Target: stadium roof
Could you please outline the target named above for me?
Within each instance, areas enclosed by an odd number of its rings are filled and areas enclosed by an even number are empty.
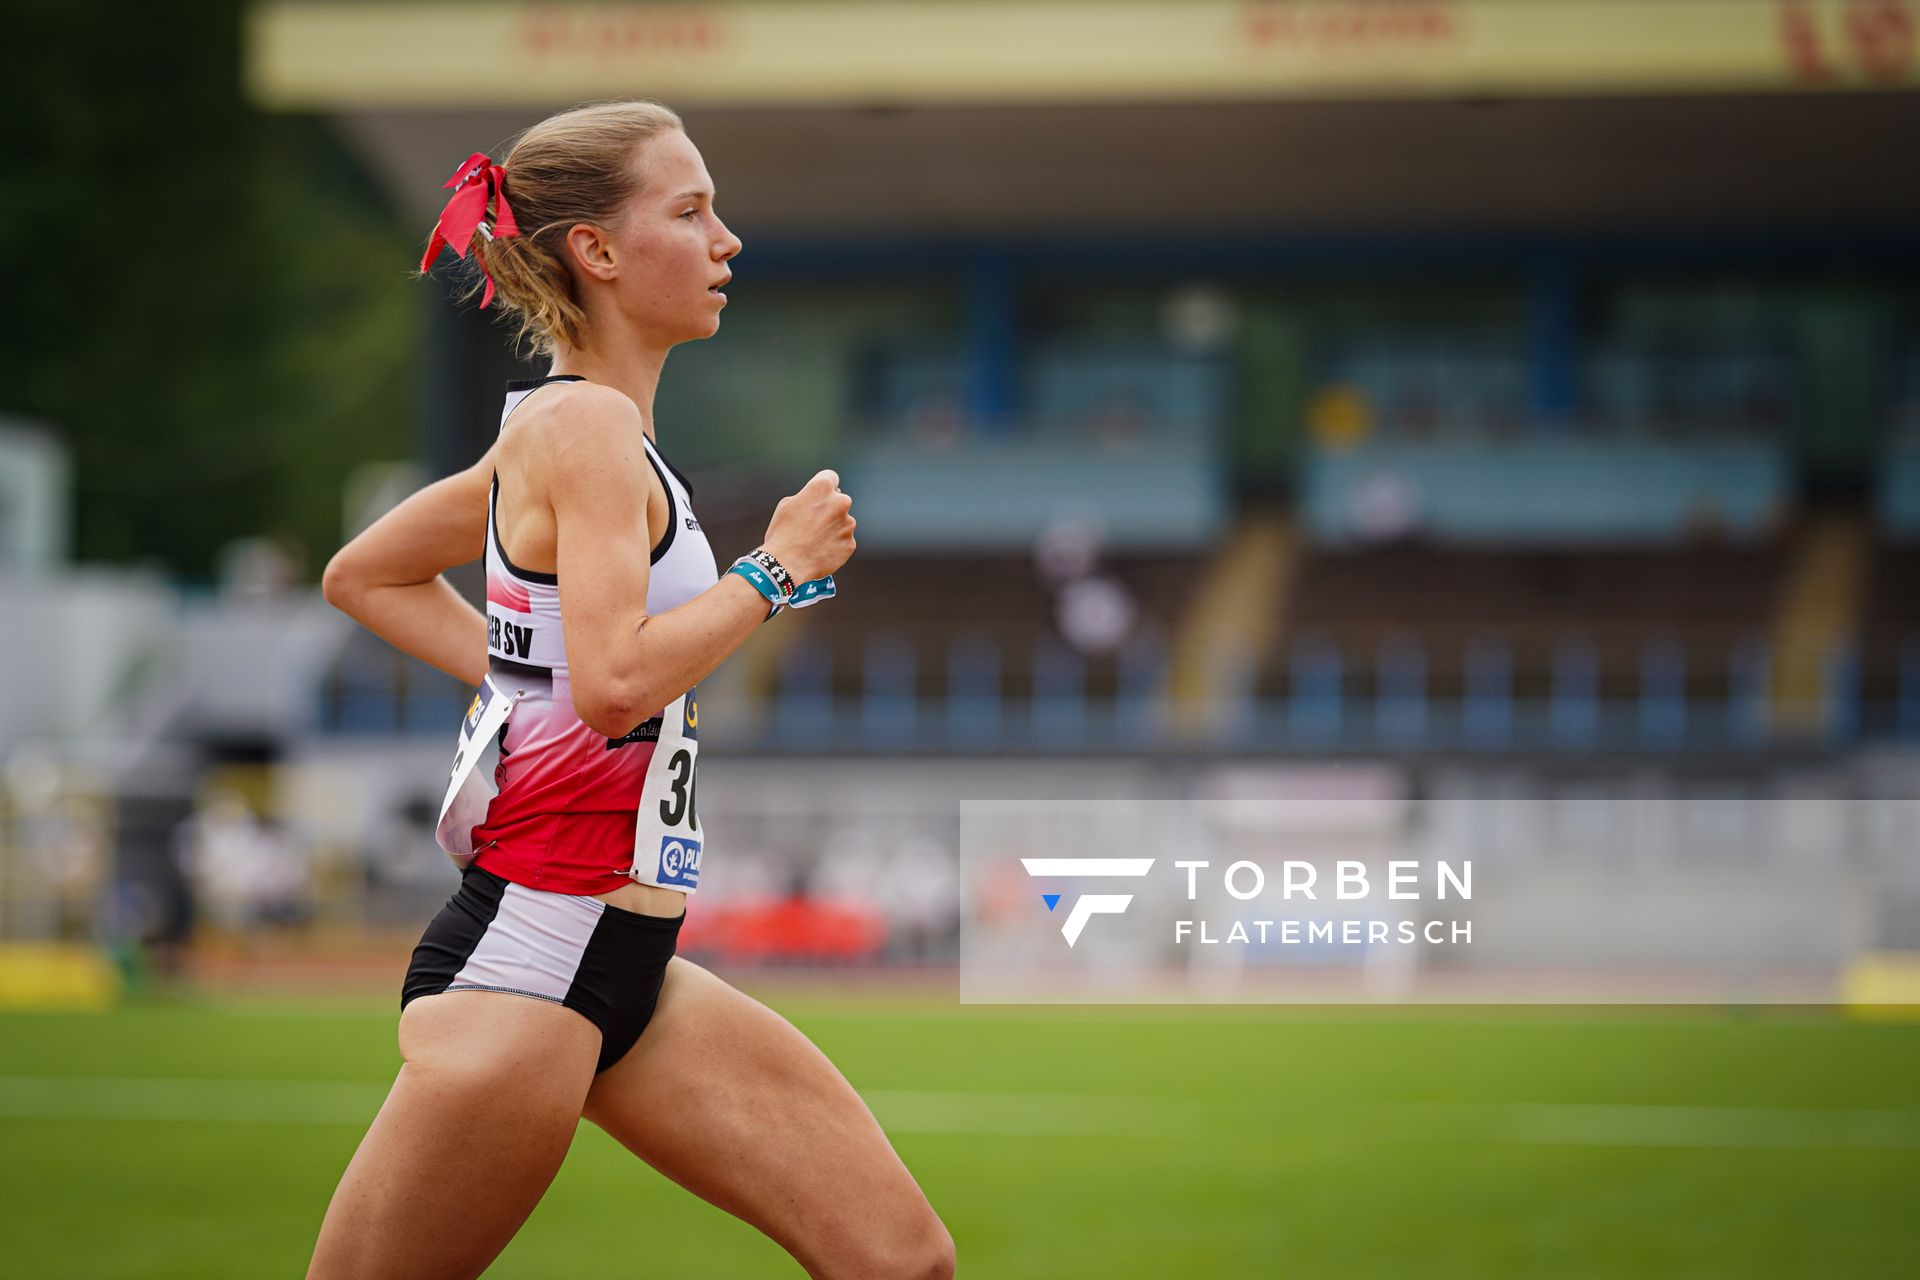
[[[601,96],[656,96],[681,109],[721,184],[724,211],[739,226],[800,236],[872,232],[966,235],[1179,228],[1546,229],[1896,225],[1920,214],[1920,170],[1902,160],[1920,123],[1920,0],[1630,0],[840,0],[662,6],[505,3],[274,3],[252,12],[246,74],[258,101],[274,108],[331,112],[418,216],[430,217],[451,164],[477,147],[492,148],[545,111]]]
[[[828,106],[1243,101],[1360,96],[1656,94],[1915,87],[1915,6],[1907,0],[1510,0],[738,0],[726,4],[328,3],[271,0],[252,11],[248,80],[260,101],[282,107],[535,105],[600,96],[655,95],[690,105]]]

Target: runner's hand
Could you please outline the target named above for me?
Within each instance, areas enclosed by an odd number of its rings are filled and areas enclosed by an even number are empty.
[[[823,577],[840,569],[855,550],[855,519],[850,515],[851,498],[839,490],[837,472],[822,469],[799,492],[779,501],[762,546],[784,564],[797,584]]]

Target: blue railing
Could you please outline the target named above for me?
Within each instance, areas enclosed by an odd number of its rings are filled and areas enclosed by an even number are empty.
[[[1598,656],[1586,638],[1571,635],[1552,650],[1544,687],[1517,692],[1512,649],[1496,635],[1476,640],[1462,655],[1456,694],[1433,691],[1431,654],[1413,635],[1393,637],[1361,656],[1322,638],[1301,636],[1282,655],[1285,695],[1260,696],[1251,666],[1228,675],[1233,694],[1198,729],[1168,701],[1165,651],[1142,645],[1120,656],[1105,690],[1089,692],[1087,660],[1049,639],[1030,654],[1030,687],[1016,695],[1004,691],[1005,653],[985,634],[958,635],[945,650],[943,695],[919,693],[920,655],[902,636],[872,636],[858,659],[857,694],[836,693],[834,664],[826,650],[800,643],[782,654],[774,693],[762,703],[712,717],[712,742],[730,749],[889,751],[1082,751],[1185,749],[1394,752],[1628,751],[1654,754],[1843,745],[1872,740],[1920,740],[1920,633],[1905,640],[1877,688],[1867,690],[1858,652],[1840,645],[1815,659],[1810,704],[1781,706],[1774,698],[1774,659],[1759,639],[1733,647],[1713,665],[1720,696],[1690,694],[1687,658],[1671,640],[1644,643],[1627,692],[1604,693]],[[357,664],[349,681],[337,675],[321,690],[316,726],[325,733],[450,735],[471,694],[459,683],[417,663]],[[1372,672],[1364,690],[1353,675],[1359,657]]]
[[[1438,694],[1430,688],[1430,654],[1415,636],[1392,637],[1370,653],[1370,688],[1355,689],[1353,655],[1324,639],[1301,637],[1284,654],[1285,695],[1258,696],[1250,668],[1229,681],[1241,689],[1197,730],[1168,702],[1164,654],[1137,653],[1121,658],[1111,692],[1089,693],[1084,660],[1048,641],[1032,655],[1032,687],[1018,696],[1001,692],[1002,653],[983,636],[961,637],[947,650],[945,696],[918,695],[916,653],[897,637],[872,638],[860,660],[858,694],[834,696],[834,671],[826,651],[798,645],[784,656],[777,689],[750,745],[787,750],[1137,750],[1167,747],[1239,750],[1686,752],[1843,745],[1867,739],[1920,739],[1920,634],[1901,649],[1891,692],[1864,693],[1858,653],[1844,645],[1814,659],[1810,702],[1776,701],[1773,657],[1759,639],[1735,646],[1712,665],[1719,696],[1690,694],[1688,660],[1676,642],[1652,639],[1641,647],[1628,692],[1603,693],[1599,658],[1591,642],[1575,634],[1553,649],[1544,688],[1517,693],[1512,649],[1496,636],[1476,641],[1463,654],[1458,693]]]

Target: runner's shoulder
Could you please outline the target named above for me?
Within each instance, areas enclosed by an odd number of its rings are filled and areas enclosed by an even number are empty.
[[[640,428],[644,425],[638,408],[628,396],[613,387],[586,382],[556,384],[531,398],[509,417],[501,435],[517,437],[518,443],[548,447],[575,447],[593,442],[589,439],[617,438],[624,433],[606,428]]]
[[[503,452],[515,455],[552,480],[580,480],[605,470],[645,477],[642,416],[630,397],[613,388],[585,382],[558,385],[536,397],[510,416],[499,441]]]

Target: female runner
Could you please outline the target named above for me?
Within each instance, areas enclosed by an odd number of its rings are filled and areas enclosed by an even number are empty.
[[[676,114],[657,104],[631,101],[564,112],[528,129],[499,166],[478,155],[463,166],[432,244],[475,253],[487,285],[553,363],[550,377],[512,386],[499,438],[473,467],[418,491],[337,553],[324,574],[325,598],[404,651],[512,702],[486,819],[454,840],[477,853],[414,953],[402,994],[399,1076],[339,1183],[319,1231],[310,1277],[472,1277],[486,1270],[548,1188],[584,1115],[660,1172],[775,1239],[814,1277],[950,1277],[955,1264],[951,1237],[861,1099],[822,1053],[782,1017],[672,952],[688,891],[698,879],[698,842],[689,840],[698,713],[692,689],[768,618],[788,588],[833,573],[855,549],[850,501],[827,470],[777,506],[761,550],[778,563],[719,576],[681,478],[654,446],[653,395],[670,347],[715,334],[739,241],[716,216],[712,180]],[[439,574],[483,555],[488,559],[488,614],[469,607]],[[642,1224],[634,1259],[607,1259],[622,1274],[646,1275]]]

